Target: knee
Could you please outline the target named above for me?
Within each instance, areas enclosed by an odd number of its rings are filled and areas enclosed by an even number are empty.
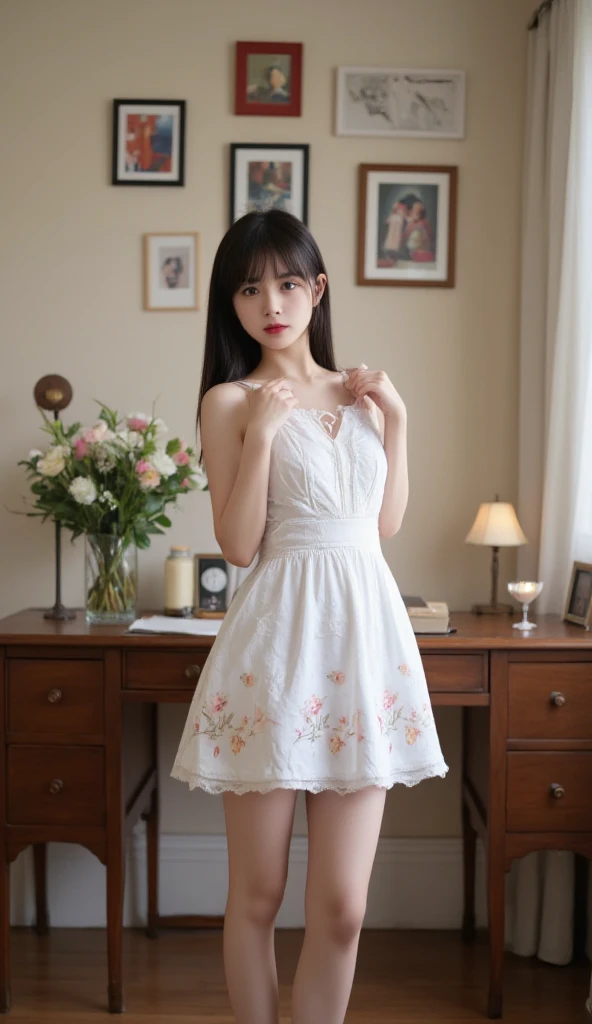
[[[285,880],[278,881],[269,880],[256,884],[252,884],[244,889],[239,894],[230,890],[229,895],[229,902],[233,901],[240,906],[240,912],[248,919],[251,924],[262,927],[273,924],[280,908],[284,896]]]
[[[348,945],[358,939],[364,920],[366,909],[366,899],[351,893],[344,893],[326,897],[321,907],[317,907],[311,915],[313,926],[320,927],[331,940],[341,945]]]

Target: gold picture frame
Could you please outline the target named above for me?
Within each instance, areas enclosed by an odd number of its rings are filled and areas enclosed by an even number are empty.
[[[195,573],[195,593],[194,618],[224,618],[228,607],[228,563],[220,552],[213,553],[196,553],[194,557]]]
[[[563,616],[564,621],[579,625],[589,631],[592,626],[592,564],[578,561],[574,561]]]

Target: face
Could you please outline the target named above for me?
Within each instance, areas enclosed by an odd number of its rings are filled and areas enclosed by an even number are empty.
[[[269,77],[270,84],[273,89],[279,89],[285,85],[286,79],[281,70],[277,68],[273,68],[270,72]]]
[[[314,290],[309,282],[278,267],[279,277],[275,274],[273,266],[268,263],[263,278],[256,282],[243,282],[233,298],[234,309],[242,325],[249,335],[265,347],[276,349],[285,348],[307,333],[314,306],[318,304],[323,293],[327,280],[324,274],[319,275]]]

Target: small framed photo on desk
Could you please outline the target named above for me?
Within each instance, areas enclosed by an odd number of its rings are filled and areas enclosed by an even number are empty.
[[[592,623],[592,564],[575,561],[573,564],[571,578],[568,590],[564,614],[564,620],[584,627],[587,631],[591,629]]]
[[[194,555],[195,565],[195,599],[194,616],[200,618],[224,618],[228,605],[228,569],[226,561],[223,556],[218,553],[212,554],[198,554]]]

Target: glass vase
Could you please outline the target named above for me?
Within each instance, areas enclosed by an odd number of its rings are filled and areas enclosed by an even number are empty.
[[[85,534],[85,600],[86,621],[90,624],[128,624],[136,619],[137,593],[137,549],[134,543],[125,543],[121,537],[108,534]]]

